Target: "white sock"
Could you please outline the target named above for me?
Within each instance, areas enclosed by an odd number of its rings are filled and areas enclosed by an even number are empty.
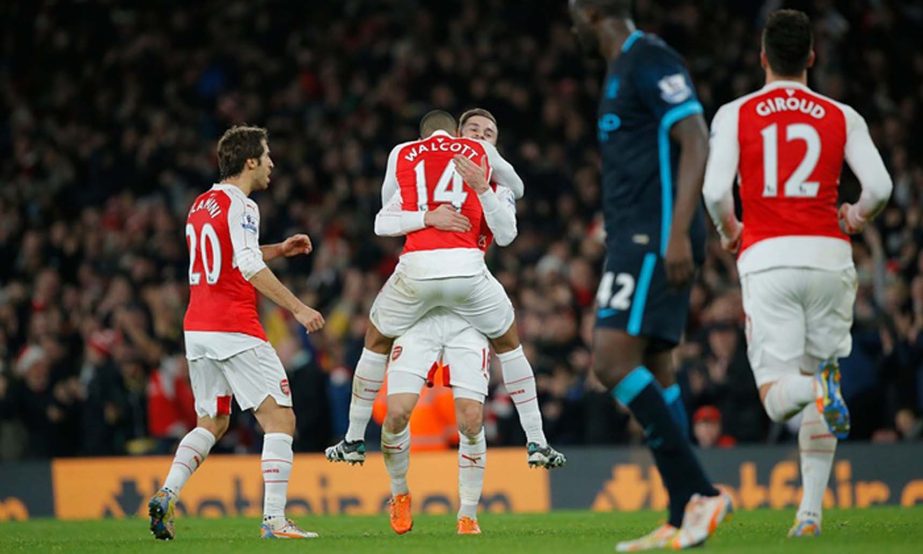
[[[521,425],[527,437],[527,442],[534,442],[544,447],[547,443],[542,426],[542,418],[538,402],[534,373],[520,346],[513,350],[496,356],[500,360],[504,385],[514,404],[518,413]]]
[[[264,499],[263,510],[264,518],[283,517],[287,499],[287,490],[293,463],[292,436],[282,433],[265,433],[261,462],[261,466],[264,483]]]
[[[345,436],[346,440],[351,442],[364,439],[366,429],[371,418],[373,403],[384,381],[386,363],[388,356],[384,354],[379,354],[364,348],[355,369],[352,386],[352,396],[349,409],[349,426]]]
[[[169,472],[163,486],[178,495],[189,478],[204,461],[216,441],[215,436],[205,428],[196,427],[183,438],[178,447]]]
[[[822,508],[824,496],[830,475],[837,443],[837,439],[830,432],[825,422],[813,404],[810,404],[803,409],[803,417],[799,433],[799,444],[803,490],[801,503],[797,515],[798,519],[815,519],[819,525],[822,515]]]
[[[482,428],[475,437],[470,438],[459,432],[459,447],[458,451],[459,473],[459,489],[460,507],[456,518],[467,517],[477,519],[477,509],[482,493],[487,455],[484,429]]]
[[[772,385],[765,398],[764,405],[768,416],[774,421],[783,422],[801,410],[808,404],[813,402],[815,398],[813,377],[801,374],[789,375],[781,378]]]
[[[392,434],[383,428],[381,435],[381,445],[384,462],[390,478],[392,496],[407,494],[409,490],[406,478],[409,469],[410,449],[410,431],[409,425],[400,432]]]

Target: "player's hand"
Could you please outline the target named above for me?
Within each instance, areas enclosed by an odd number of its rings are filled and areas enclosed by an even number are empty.
[[[424,216],[424,221],[427,227],[434,227],[439,230],[455,232],[468,232],[471,228],[471,224],[468,218],[457,212],[450,204],[442,204],[434,210],[426,212]]]
[[[743,225],[738,225],[736,234],[730,237],[724,237],[722,236],[720,240],[722,249],[731,254],[737,254],[741,244]]]
[[[690,282],[693,276],[695,268],[693,258],[691,241],[687,233],[671,235],[664,259],[667,279],[670,285],[679,288],[684,286]]]
[[[840,206],[838,214],[838,220],[840,228],[845,234],[853,235],[861,233],[865,229],[866,220],[859,216],[857,207],[853,204],[845,203]]]
[[[489,187],[487,179],[488,170],[486,156],[482,156],[480,166],[479,166],[466,157],[457,154],[453,159],[457,172],[463,179],[465,183],[479,194],[487,191]]]
[[[299,309],[295,311],[293,315],[296,319],[309,333],[318,331],[325,325],[325,321],[322,315],[317,311],[303,304]]]
[[[313,250],[313,246],[309,237],[305,234],[297,234],[287,238],[280,246],[281,254],[286,257],[290,257],[302,254],[308,255]]]

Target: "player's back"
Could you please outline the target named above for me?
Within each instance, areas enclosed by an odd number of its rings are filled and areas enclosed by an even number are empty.
[[[431,211],[443,204],[449,204],[471,221],[472,231],[465,233],[445,231],[429,227],[408,234],[403,252],[456,248],[478,249],[478,233],[483,217],[483,211],[476,194],[465,186],[462,178],[455,170],[453,159],[455,155],[462,155],[479,164],[486,154],[483,146],[475,140],[451,136],[442,132],[438,132],[427,138],[406,144],[399,150],[396,171],[397,181],[401,191],[402,209],[408,211]]]
[[[256,205],[234,186],[221,184],[215,186],[195,199],[188,214],[185,233],[190,260],[189,271],[190,299],[184,322],[184,332],[205,332],[240,333],[265,341],[266,337],[258,316],[256,290],[244,277],[236,265],[233,233],[237,233],[236,242],[256,240],[259,222]],[[231,222],[238,222],[232,230]]]
[[[482,224],[484,220],[483,209],[476,193],[468,188],[459,174],[455,171],[454,156],[461,155],[479,164],[489,157],[482,143],[473,139],[454,137],[441,130],[427,138],[398,145],[391,154],[395,156],[394,175],[400,194],[402,211],[421,212],[433,210],[444,204],[450,205],[469,220],[471,227],[467,232],[444,231],[433,227],[427,227],[407,234],[399,266],[400,271],[413,278],[428,279],[478,274],[484,269],[484,258],[480,243]]]
[[[753,94],[738,100],[735,109],[738,115],[737,131],[740,150],[739,174],[744,227],[741,252],[763,240],[787,236],[825,237],[846,240],[838,225],[836,204],[848,128],[845,107],[795,82],[776,82]]]

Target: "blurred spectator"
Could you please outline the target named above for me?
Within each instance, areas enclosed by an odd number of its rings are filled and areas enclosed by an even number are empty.
[[[317,451],[345,430],[350,373],[360,352],[370,303],[396,263],[401,241],[375,237],[371,230],[388,153],[393,144],[416,137],[418,118],[433,106],[457,113],[477,105],[491,110],[501,123],[503,152],[526,181],[527,194],[519,204],[519,237],[510,247],[490,250],[487,262],[516,305],[520,337],[535,370],[548,437],[557,444],[613,444],[637,439],[627,417],[588,372],[594,295],[602,260],[599,165],[594,123],[604,63],[582,56],[570,30],[565,1],[479,0],[423,4],[412,0],[315,2],[299,6],[266,0],[228,0],[165,9],[157,4],[13,2],[5,13],[0,60],[0,158],[0,338],[0,457],[122,454],[165,448],[192,419],[180,351],[188,264],[182,228],[190,201],[216,179],[215,140],[231,124],[249,122],[268,127],[276,165],[270,190],[254,196],[262,211],[261,240],[272,243],[295,231],[310,233],[316,250],[308,257],[273,262],[273,268],[291,288],[328,317],[325,332],[306,337],[292,320],[263,302],[265,327],[288,370],[298,419],[297,449]],[[816,90],[853,106],[865,117],[895,181],[894,200],[879,220],[853,243],[859,279],[853,354],[842,362],[845,395],[853,408],[853,438],[918,437],[914,414],[923,413],[923,76],[923,57],[918,46],[923,13],[908,2],[784,2],[809,11],[815,22],[818,59],[810,80]],[[687,340],[674,354],[689,411],[711,404],[723,413],[725,432],[739,442],[773,441],[748,364],[735,262],[712,241],[693,290]],[[685,56],[709,119],[719,105],[762,86],[758,36],[763,16],[780,2],[636,2],[639,27],[660,35]],[[516,416],[494,374],[486,418],[490,444],[524,444]],[[252,451],[258,431],[252,417],[237,415],[217,451]],[[857,199],[856,180],[845,172],[842,200]]]
[[[721,412],[715,407],[710,405],[700,407],[696,410],[693,416],[693,434],[697,444],[702,448],[725,448],[734,446],[737,441],[731,436],[723,433],[722,418]]]

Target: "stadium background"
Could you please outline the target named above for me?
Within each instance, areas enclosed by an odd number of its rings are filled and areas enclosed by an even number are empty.
[[[524,177],[528,193],[519,205],[520,235],[511,247],[491,251],[488,262],[516,304],[520,331],[538,378],[546,432],[555,446],[639,444],[641,435],[587,374],[593,298],[600,268],[598,158],[593,127],[603,62],[580,54],[563,1],[347,2],[211,2],[195,4],[27,2],[3,3],[0,48],[0,318],[0,460],[169,453],[194,420],[182,354],[181,325],[187,291],[182,223],[192,198],[216,180],[215,141],[227,126],[242,122],[268,126],[276,168],[269,192],[259,194],[263,242],[275,242],[296,231],[310,234],[316,247],[313,255],[272,265],[286,283],[328,318],[325,331],[307,338],[282,311],[263,304],[265,326],[288,370],[298,419],[297,452],[319,451],[345,430],[351,370],[358,356],[371,300],[395,264],[401,241],[374,237],[371,229],[387,154],[393,144],[414,137],[418,118],[429,109],[489,108],[499,119],[501,150]],[[911,2],[820,1],[783,3],[804,9],[814,18],[818,61],[810,83],[821,92],[852,105],[865,116],[896,184],[892,202],[875,226],[853,242],[860,282],[852,356],[843,361],[844,388],[855,418],[851,441],[920,441],[923,400],[923,165],[923,52],[915,45],[923,26],[923,10]],[[794,448],[793,434],[764,417],[745,356],[739,293],[733,263],[713,242],[695,287],[687,340],[676,352],[689,415],[698,414],[700,444],[781,443]],[[763,15],[781,1],[639,1],[636,19],[642,29],[661,35],[687,59],[709,120],[720,104],[761,86],[757,36]],[[487,408],[490,445],[523,445],[514,410],[500,387]],[[239,415],[217,452],[257,452],[261,443],[252,417]],[[704,430],[718,411],[723,423],[723,438]],[[845,197],[854,199],[856,184],[845,174]]]

